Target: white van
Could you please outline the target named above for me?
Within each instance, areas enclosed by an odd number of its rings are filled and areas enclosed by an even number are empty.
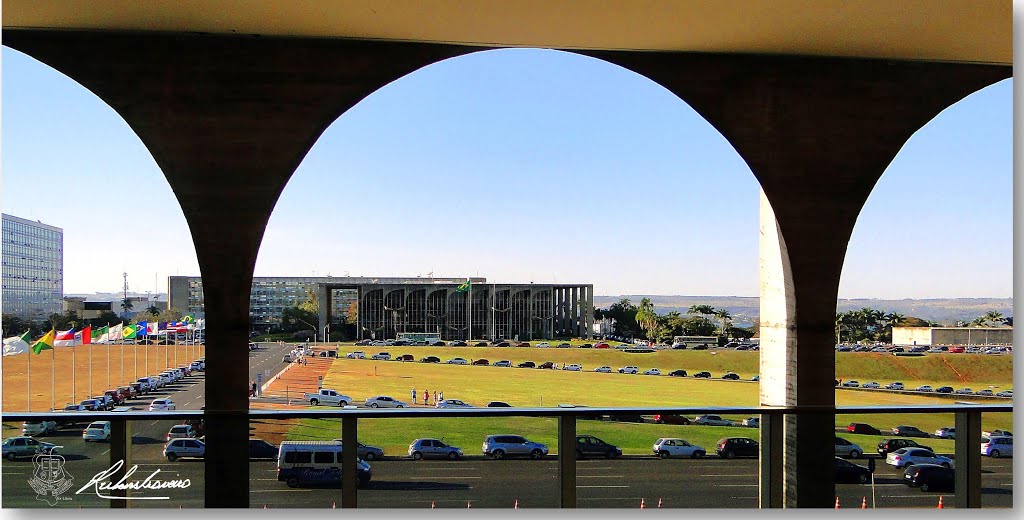
[[[305,484],[341,484],[342,443],[333,441],[285,441],[280,444],[278,456],[278,480],[286,482],[290,487],[298,487]],[[370,481],[372,474],[371,466],[361,459],[357,459],[357,477],[359,487],[365,487]]]

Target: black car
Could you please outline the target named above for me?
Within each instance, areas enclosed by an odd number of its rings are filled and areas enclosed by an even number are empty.
[[[518,368],[535,368],[536,366],[535,362],[529,361],[525,361],[518,364],[517,365]]]
[[[440,346],[442,347],[446,345],[444,341],[438,340],[436,341],[430,342],[429,346]]]
[[[935,491],[954,492],[954,480],[955,470],[943,466],[932,464],[916,464],[906,468],[904,475],[904,483],[911,487],[918,487],[924,492]]]
[[[593,348],[593,345],[589,343],[585,343],[581,345],[577,348]]]
[[[698,378],[711,378],[711,373],[706,371],[702,371],[697,373],[693,375],[693,377]]]
[[[362,339],[364,340],[357,341],[354,346],[368,346],[371,344],[371,340],[367,339]]]
[[[835,473],[835,483],[867,483],[871,477],[871,471],[867,468],[850,462],[839,457],[834,457]]]
[[[449,346],[458,347],[463,347],[467,346],[467,343],[463,341],[452,341]]]
[[[680,350],[687,349],[687,345],[684,343],[680,344],[674,344],[672,347],[672,349],[678,349]]]
[[[877,451],[880,455],[884,456],[891,452],[893,452],[903,448],[920,448],[935,451],[930,447],[921,445],[910,439],[889,439],[879,443],[877,446]]]
[[[669,376],[686,377],[687,377],[687,371],[682,369],[678,369],[668,373]]]
[[[735,438],[722,438],[716,445],[716,453],[723,458],[730,459],[739,456],[750,456],[757,457],[759,454],[759,443],[751,438],[737,437]]]
[[[642,423],[644,422],[643,418],[640,414],[625,413],[621,414],[615,414],[607,416],[608,420],[620,422],[625,422]]]
[[[942,386],[935,389],[936,394],[937,393],[953,393],[954,389],[950,386]]]
[[[486,407],[511,407],[511,405],[505,402],[497,401],[492,401],[487,403]]]
[[[488,346],[488,343],[483,341],[482,341],[475,343],[475,345],[473,346],[480,347],[484,347]]]
[[[440,359],[438,357],[434,356],[426,356],[420,360],[420,362],[425,363],[439,363]]]
[[[600,439],[590,435],[576,435],[576,456],[580,459],[590,456],[595,456],[609,458],[617,457],[622,455],[622,450],[614,445],[606,443]]]
[[[568,343],[564,343],[564,342],[557,345],[556,348],[569,348],[572,346]]]
[[[494,346],[501,347],[509,347],[510,345],[510,343],[505,341],[503,341],[498,343]]]
[[[913,426],[901,425],[891,429],[894,435],[906,437],[915,437],[928,438],[929,434]]]
[[[262,439],[249,439],[249,460],[260,459],[276,459],[278,455],[278,447]]]
[[[693,350],[707,350],[708,348],[709,347],[705,344],[701,344],[693,347]]]
[[[737,374],[729,372],[720,377],[725,380],[739,380],[740,378],[741,377]]]

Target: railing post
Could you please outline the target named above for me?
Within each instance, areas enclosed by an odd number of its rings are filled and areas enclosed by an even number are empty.
[[[111,468],[120,463],[119,469],[111,475],[109,481],[114,484],[124,477],[127,471],[131,466],[131,429],[129,420],[125,418],[111,421],[109,462]],[[113,489],[109,491],[110,496],[123,497],[125,499],[113,499],[109,500],[111,508],[128,508],[129,495],[127,490]]]
[[[980,450],[981,428],[981,411],[960,411],[955,413],[955,424],[956,430],[955,445],[955,507],[964,509],[981,507],[981,455]]]
[[[357,416],[342,416],[342,439],[343,443],[342,454],[342,508],[357,508],[357,488],[358,484],[357,471]]]
[[[759,507],[763,509],[768,508],[783,508],[784,504],[783,484],[784,478],[783,470],[784,430],[783,426],[784,414],[772,412],[760,414],[759,437],[760,452],[759,457]]]
[[[565,414],[558,417],[558,460],[560,491],[560,508],[576,508],[576,419],[574,415]]]

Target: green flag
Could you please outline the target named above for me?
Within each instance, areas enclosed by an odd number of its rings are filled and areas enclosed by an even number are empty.
[[[471,288],[471,280],[467,278],[466,282],[458,286],[455,290],[456,293],[461,293],[468,292]]]
[[[136,339],[137,327],[134,325],[128,324],[123,327],[122,332],[122,339]]]
[[[52,350],[55,337],[55,330],[52,330],[46,334],[32,345],[32,349],[33,353],[38,354],[43,350]]]
[[[104,343],[108,341],[109,326],[104,326],[93,330],[92,335],[92,343]]]
[[[182,318],[182,322],[187,323],[185,324],[190,324],[195,322],[195,318],[194,314],[188,314]]]

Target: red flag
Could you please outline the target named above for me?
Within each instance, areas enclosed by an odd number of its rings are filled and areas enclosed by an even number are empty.
[[[91,344],[92,340],[91,335],[91,324],[81,331],[81,337],[82,339],[81,344]]]

